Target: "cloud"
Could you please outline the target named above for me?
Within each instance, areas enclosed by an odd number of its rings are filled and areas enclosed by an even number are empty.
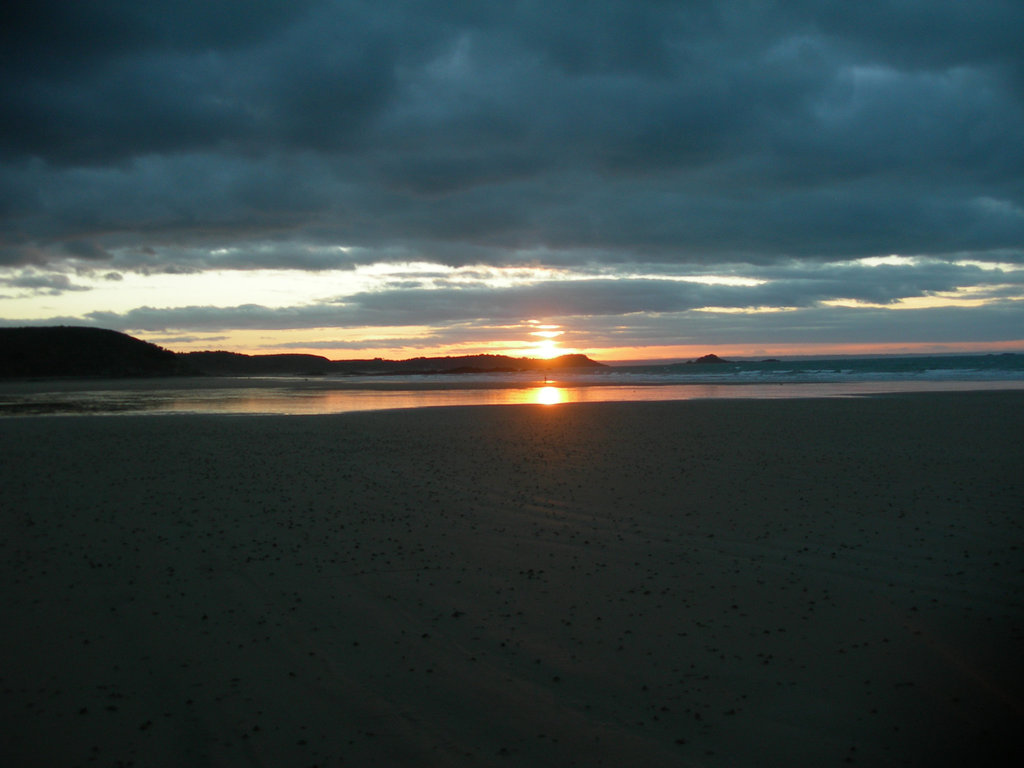
[[[731,345],[876,344],[880,341],[907,344],[950,344],[978,342],[1019,341],[1019,329],[1024,321],[1024,306],[1020,300],[992,304],[979,308],[947,307],[898,312],[874,308],[830,308],[812,307],[754,314],[714,313],[692,310],[623,316],[606,314],[572,318],[559,342],[565,348],[637,347],[672,345]],[[309,308],[302,312],[252,307],[223,308],[193,307],[162,311],[145,308],[117,316],[97,312],[90,324],[136,332],[152,329],[145,335],[163,344],[182,343],[200,338],[205,346],[215,346],[227,336],[207,335],[219,328],[288,328],[300,317],[311,327],[326,327],[338,314],[323,314]],[[389,349],[426,350],[461,344],[505,342],[525,343],[529,338],[525,325],[477,325],[469,323],[434,324],[428,331],[414,335],[396,331],[362,334],[356,339],[343,333],[320,341],[269,343],[267,349],[297,348],[335,350]],[[162,337],[153,334],[171,328],[188,328],[195,333]],[[82,324],[81,319],[58,318],[29,324]]]
[[[566,3],[459,12],[432,3],[395,3],[385,13],[356,2],[261,3],[241,14],[234,3],[176,4],[172,11],[92,1],[69,9],[20,6],[3,64],[1,156],[14,179],[4,184],[23,241],[63,257],[70,238],[99,247],[107,241],[209,244],[265,240],[267,231],[383,252],[398,247],[436,255],[449,246],[479,247],[482,261],[508,260],[513,249],[546,245],[563,250],[608,248],[679,263],[739,254],[758,259],[1006,247],[1024,236],[1018,180],[1024,170],[1024,111],[1015,85],[1021,63],[1006,31],[1024,22],[1020,7],[1009,3],[939,4],[921,16],[907,3],[890,3],[870,14],[842,9],[842,3],[798,5],[783,10],[732,3],[652,4]],[[37,186],[50,205],[10,199],[14,190]]]
[[[38,272],[33,270],[23,270],[8,276],[0,276],[0,285],[30,293],[51,296],[56,296],[69,291],[88,291],[88,287],[75,284],[67,274]]]
[[[84,316],[90,322],[107,327],[151,332],[250,329],[281,330],[313,327],[346,329],[461,326],[493,329],[521,323],[530,318],[550,319],[573,327],[599,317],[614,317],[625,326],[643,326],[643,318],[697,311],[763,313],[767,310],[822,310],[828,303],[839,299],[864,305],[895,306],[908,300],[946,297],[947,302],[955,299],[1024,300],[1024,270],[983,268],[977,265],[897,258],[893,263],[869,264],[858,262],[827,265],[811,262],[747,269],[741,281],[637,274],[617,277],[563,271],[554,279],[543,279],[544,272],[527,272],[516,281],[492,282],[501,271],[469,270],[445,272],[416,271],[399,272],[381,282],[379,287],[299,305],[270,308],[262,305],[140,307],[123,312],[93,311]],[[20,285],[43,286],[43,276],[26,273]],[[67,280],[46,283],[67,287]],[[826,317],[825,311],[806,316]]]
[[[1019,46],[1024,6],[1011,0],[765,3],[724,0],[628,3],[594,0],[476,4],[310,0],[131,3],[121,0],[15,3],[0,33],[0,269],[14,276],[27,267],[69,275],[81,270],[188,274],[227,269],[346,270],[381,262],[430,262],[443,265],[546,265],[603,275],[607,280],[508,290],[382,290],[261,320],[258,308],[169,308],[199,323],[318,322],[357,325],[397,317],[424,323],[563,312],[573,316],[684,312],[706,306],[813,306],[840,298],[883,304],[980,283],[989,277],[953,264],[966,259],[1024,265],[1024,59]],[[641,268],[651,276],[680,277],[711,271],[771,275],[767,284],[749,290],[635,277]],[[891,254],[920,256],[916,263],[866,271],[848,267],[852,260]],[[139,307],[131,322],[156,326],[167,311]],[[93,317],[128,321],[99,307]]]

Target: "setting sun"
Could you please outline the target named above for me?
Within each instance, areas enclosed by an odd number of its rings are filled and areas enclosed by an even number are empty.
[[[533,329],[527,334],[539,340],[529,342],[529,356],[544,359],[550,359],[566,352],[559,348],[558,338],[564,334],[559,325],[542,323],[537,320],[527,320],[527,326]]]
[[[560,354],[556,341],[549,339],[545,339],[537,342],[533,350],[533,354],[538,357],[545,359],[550,359]]]

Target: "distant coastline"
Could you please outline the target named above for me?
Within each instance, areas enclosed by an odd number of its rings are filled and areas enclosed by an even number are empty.
[[[415,375],[481,373],[510,373],[536,371],[592,370],[608,367],[581,354],[568,354],[548,359],[518,358],[502,355],[482,355],[414,358],[405,360],[370,359],[333,361],[321,356],[302,354],[249,355],[226,351],[205,351],[177,353],[117,331],[77,326],[0,328],[0,378],[67,377],[123,378],[169,376],[230,376]]]
[[[962,356],[843,358],[815,360],[724,360],[713,355],[662,365],[606,365],[578,354],[544,361],[491,355],[403,360],[335,361],[312,355],[245,355],[226,352],[175,353],[117,332],[76,328],[0,330],[0,417],[58,414],[125,414],[244,413],[305,415],[437,406],[539,404],[714,398],[807,398],[867,396],[889,393],[1024,389],[1024,354]]]
[[[576,353],[548,359],[487,355],[412,358],[403,360],[373,359],[333,361],[319,355],[293,354],[249,355],[226,351],[174,352],[116,331],[74,326],[55,327],[0,328],[0,381],[11,383],[41,381],[58,382],[135,381],[195,378],[216,387],[233,380],[304,380],[307,386],[320,379],[329,387],[366,386],[368,380],[377,380],[373,387],[416,389],[419,383],[435,388],[512,386],[525,375],[534,380],[558,379],[564,386],[680,384],[754,384],[985,381],[1024,381],[1024,354],[1018,353],[809,357],[778,359],[724,359],[712,353],[684,361],[602,363]]]

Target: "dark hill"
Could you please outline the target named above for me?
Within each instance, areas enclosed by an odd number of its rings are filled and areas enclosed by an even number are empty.
[[[0,378],[54,376],[130,377],[186,374],[220,376],[300,375],[352,375],[443,374],[520,371],[541,371],[606,367],[580,354],[566,355],[549,360],[490,355],[385,360],[381,359],[332,361],[318,355],[290,354],[248,355],[224,351],[176,353],[116,331],[84,327],[54,327],[0,328]]]
[[[0,328],[0,378],[50,376],[128,377],[173,375],[181,372],[181,362],[175,353],[152,344],[115,331],[95,328],[58,326],[42,327]]]
[[[386,360],[382,359],[333,361],[329,365],[329,372],[337,374],[359,374],[392,375],[478,373],[558,370],[607,367],[580,354],[571,354],[549,359],[515,358],[502,355],[479,355],[448,357],[421,357],[404,360]]]
[[[368,359],[331,361],[321,356],[296,354],[250,355],[221,351],[204,351],[178,354],[190,369],[203,375],[244,376],[269,375],[416,375],[561,370],[572,368],[606,367],[582,355],[567,355],[549,360],[510,357],[499,355],[481,355],[450,357],[421,357],[404,360]]]
[[[248,355],[223,351],[203,351],[201,352],[179,353],[179,357],[186,363],[189,368],[203,375],[239,376],[296,374],[297,375],[321,375],[329,371],[331,362],[322,356],[298,354]]]

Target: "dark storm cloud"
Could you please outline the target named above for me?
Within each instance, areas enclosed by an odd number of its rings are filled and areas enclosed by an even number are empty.
[[[217,266],[211,252],[226,242],[255,252],[226,266],[344,267],[353,257],[303,259],[292,243],[356,246],[361,260],[417,257],[457,263],[515,263],[524,250],[547,248],[562,263],[597,258],[689,264],[736,258],[762,264],[793,256],[824,259],[895,252],[942,253],[1021,247],[1024,242],[1024,118],[1020,37],[1024,5],[1008,0],[920,3],[587,2],[486,4],[329,2],[36,2],[8,3],[0,48],[0,264],[37,263],[95,256],[148,267],[145,248],[176,268]]]
[[[227,64],[248,50],[265,44],[309,9],[310,2],[226,0],[208,3],[174,0],[138,4],[129,0],[15,0],[5,5],[5,17],[0,34],[0,65],[6,77],[2,92],[5,115],[0,140],[4,155],[40,157],[55,163],[97,163],[159,151],[174,152],[227,139],[245,128],[233,92],[244,79],[241,72],[232,72]]]

